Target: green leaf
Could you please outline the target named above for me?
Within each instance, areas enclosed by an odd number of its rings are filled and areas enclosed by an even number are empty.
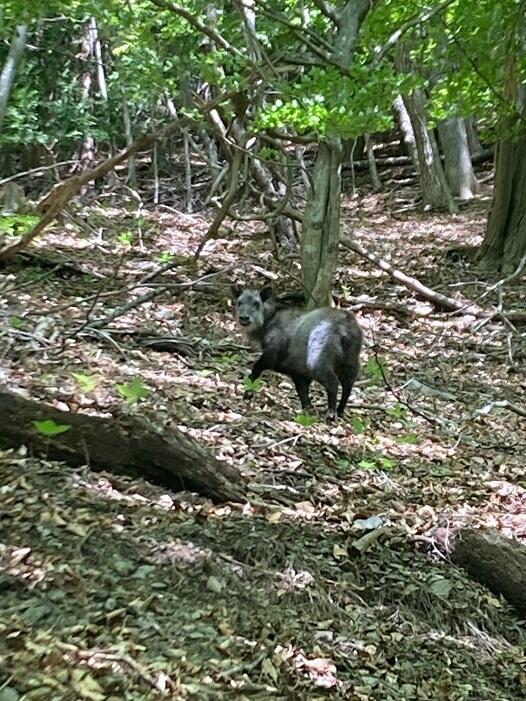
[[[47,437],[53,437],[60,434],[64,433],[71,429],[71,425],[63,424],[57,424],[53,419],[48,419],[43,421],[34,421],[33,424],[39,433]]]
[[[12,215],[0,215],[0,232],[3,232],[9,235],[23,235],[29,232],[36,224],[39,220],[39,216],[31,215],[14,214]]]
[[[263,381],[259,378],[254,381],[252,381],[249,377],[245,377],[243,383],[244,387],[249,391],[253,391],[257,392],[260,391],[263,386]]]
[[[117,384],[116,386],[117,390],[126,401],[131,404],[137,402],[150,394],[150,390],[142,383],[141,379],[136,377],[129,384]]]
[[[444,598],[448,598],[451,591],[453,587],[453,584],[451,580],[445,578],[439,577],[432,582],[430,586],[430,590],[434,595],[439,596]]]
[[[400,444],[408,444],[412,445],[420,443],[419,442],[419,438],[417,434],[413,433],[409,434],[408,434],[396,437],[396,442]]]
[[[140,399],[146,398],[150,393],[150,389],[145,386],[140,378],[135,377],[129,384],[117,384],[116,386],[119,393],[125,398],[127,402],[132,403],[136,402]]]
[[[23,320],[19,317],[18,316],[14,316],[10,318],[10,324],[13,328],[17,329],[21,328],[23,324]]]
[[[364,373],[372,379],[375,380],[382,380],[383,378],[382,369],[385,374],[385,365],[379,361],[374,357],[370,357],[364,367]]]
[[[369,427],[370,423],[370,419],[366,417],[367,418],[362,418],[358,416],[352,416],[351,423],[354,431],[358,434],[364,433],[367,428]]]
[[[118,242],[122,245],[126,246],[130,246],[133,242],[134,236],[133,232],[129,231],[127,231],[119,234],[117,237]]]
[[[386,413],[396,418],[405,419],[407,418],[407,407],[401,404],[396,404],[396,405],[387,409]]]
[[[158,262],[165,264],[167,263],[171,263],[174,259],[174,254],[168,251],[165,251],[158,256]]]
[[[385,456],[381,456],[379,459],[379,463],[381,467],[385,470],[388,470],[394,467],[396,463],[393,459]]]
[[[364,460],[366,459],[362,460],[358,463],[358,467],[360,467],[363,469],[373,469],[377,466],[376,465],[375,461],[369,460]]]
[[[92,376],[86,374],[80,373],[72,373],[72,375],[77,381],[81,389],[86,392],[89,392],[95,389],[97,384],[96,379]]]
[[[317,416],[301,413],[296,415],[295,419],[296,423],[297,423],[304,427],[310,427],[318,422],[318,418]]]

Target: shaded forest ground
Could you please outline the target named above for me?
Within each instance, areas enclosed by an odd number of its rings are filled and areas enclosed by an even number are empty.
[[[96,413],[138,411],[162,426],[177,425],[239,468],[251,483],[251,505],[217,507],[190,495],[170,495],[149,484],[93,474],[6,451],[0,454],[0,586],[3,606],[0,616],[0,700],[26,699],[144,699],[165,693],[176,698],[391,699],[523,699],[526,689],[524,624],[504,603],[441,559],[441,546],[459,524],[489,525],[526,539],[525,418],[508,407],[524,407],[526,350],[525,335],[496,320],[484,324],[472,317],[434,313],[430,305],[344,250],[335,287],[356,312],[366,334],[362,376],[352,395],[345,423],[304,426],[297,422],[298,402],[289,380],[268,374],[262,391],[248,404],[244,403],[242,379],[254,358],[234,325],[228,297],[231,280],[262,283],[273,274],[279,293],[298,288],[299,265],[294,255],[274,262],[270,244],[257,228],[238,223],[205,246],[198,273],[189,262],[208,226],[204,215],[186,216],[165,210],[136,216],[123,208],[99,206],[80,211],[40,240],[32,258],[0,272],[0,382],[61,407]],[[408,211],[391,216],[414,194],[409,190],[345,200],[343,224],[363,246],[442,293],[478,298],[496,280],[476,270],[468,256],[448,254],[449,249],[479,244],[491,195],[488,188],[456,217]],[[170,259],[174,267],[155,279],[174,288],[95,331],[88,324],[151,288],[130,288]],[[139,404],[127,406],[116,388],[137,378],[151,391]],[[505,309],[523,310],[526,294],[523,282],[504,288]],[[176,339],[178,353],[156,352],[145,346],[147,335]],[[318,389],[314,402],[323,410],[324,396]],[[371,527],[376,535],[369,543],[361,538]],[[499,303],[490,293],[483,304]]]

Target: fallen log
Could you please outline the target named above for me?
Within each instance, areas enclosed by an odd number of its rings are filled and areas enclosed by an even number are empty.
[[[159,429],[143,418],[128,416],[107,418],[62,411],[44,403],[25,398],[5,389],[0,389],[0,444],[4,447],[18,447],[23,444],[32,452],[76,466],[87,464],[90,468],[142,478],[176,491],[186,489],[195,491],[215,501],[243,501],[245,488],[241,475],[235,468],[218,460],[196,441],[175,428]],[[33,422],[49,420],[58,425],[71,427],[58,435],[49,438],[38,431]]]
[[[484,530],[462,529],[455,541],[451,557],[452,562],[464,568],[473,578],[486,586],[495,594],[500,594],[522,614],[526,614],[526,547],[517,541],[504,537],[496,530]]]

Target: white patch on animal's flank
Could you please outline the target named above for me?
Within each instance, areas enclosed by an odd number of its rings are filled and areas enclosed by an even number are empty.
[[[314,370],[317,365],[323,350],[329,338],[331,331],[331,324],[329,320],[325,320],[315,326],[309,334],[307,348],[307,354],[306,365],[310,370]]]

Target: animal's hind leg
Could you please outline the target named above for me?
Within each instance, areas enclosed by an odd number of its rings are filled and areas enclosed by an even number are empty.
[[[316,378],[324,387],[327,393],[328,407],[326,417],[327,421],[332,421],[336,419],[336,410],[337,398],[339,383],[336,373],[332,370],[326,370],[322,373],[318,373]]]
[[[358,368],[355,366],[345,366],[339,374],[339,378],[342,385],[342,395],[337,409],[337,413],[339,417],[343,416],[351,391],[358,374]]]
[[[309,394],[309,390],[311,382],[310,378],[308,378],[302,375],[292,375],[292,379],[301,402],[302,410],[308,413],[314,412],[310,399]]]

